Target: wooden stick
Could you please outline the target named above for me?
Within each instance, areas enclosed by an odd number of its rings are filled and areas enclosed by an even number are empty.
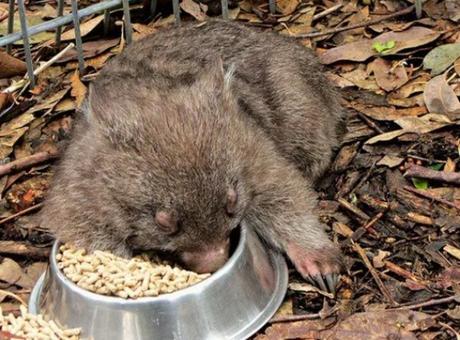
[[[269,323],[275,323],[288,322],[306,320],[321,318],[320,313],[314,313],[312,314],[308,314],[292,315],[288,315],[275,317],[270,320],[269,319]]]
[[[385,297],[389,303],[393,306],[397,305],[396,300],[395,302],[388,290],[385,286],[380,278],[378,273],[372,265],[366,254],[364,250],[359,244],[352,241],[353,247],[355,251],[359,254],[375,281],[381,292]]]
[[[345,199],[343,198],[339,198],[338,201],[341,206],[346,209],[352,212],[353,213],[362,220],[366,221],[370,219],[370,217],[360,209],[356,206],[349,202]]]
[[[30,167],[48,160],[58,157],[58,154],[54,152],[39,152],[35,154],[13,161],[6,164],[0,165],[0,177],[11,173],[20,170]]]
[[[341,2],[340,4],[333,6],[313,16],[312,21],[314,21],[324,17],[333,12],[341,8],[343,5]]]
[[[310,38],[333,34],[345,31],[354,29],[368,26],[390,19],[410,13],[415,9],[413,5],[407,8],[385,16],[378,18],[362,23],[348,26],[344,27],[340,27],[322,32],[315,32],[298,35],[294,36],[296,38]]]
[[[406,170],[405,176],[422,178],[435,180],[448,183],[460,184],[460,173],[454,172],[449,172],[439,171],[428,168],[414,164]]]
[[[437,197],[427,192],[413,188],[408,186],[404,186],[403,189],[410,192],[414,193],[425,198],[431,199],[439,202],[449,206],[460,210],[460,206],[459,205],[455,203],[442,198]]]
[[[53,64],[72,48],[74,47],[74,43],[70,43],[69,45],[49,60],[41,65],[33,72],[34,76],[36,76],[42,72],[47,68]],[[12,93],[21,88],[28,85],[30,82],[27,75],[24,78],[19,81],[14,83],[10,86],[2,91],[4,93]]]
[[[431,306],[439,304],[450,303],[448,302],[456,301],[460,303],[460,294],[456,295],[455,295],[444,298],[438,299],[434,299],[427,301],[419,303],[403,306],[395,308],[391,308],[391,309],[396,310],[401,310],[414,309]]]
[[[20,211],[19,212],[12,215],[1,220],[0,221],[0,225],[12,220],[18,217],[41,208],[43,205],[43,203],[40,203],[35,205]]]

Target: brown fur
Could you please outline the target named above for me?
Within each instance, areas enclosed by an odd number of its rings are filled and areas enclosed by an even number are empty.
[[[52,229],[59,239],[92,249],[108,249],[127,256],[134,249],[152,249],[182,252],[206,251],[212,245],[225,241],[230,231],[243,219],[272,245],[282,250],[288,250],[288,245],[296,245],[291,257],[299,270],[304,256],[327,272],[337,271],[340,253],[326,235],[318,219],[312,212],[316,197],[311,185],[323,172],[329,163],[333,150],[337,146],[343,113],[338,103],[338,96],[325,79],[313,54],[290,39],[233,23],[214,21],[199,27],[188,25],[163,31],[133,44],[108,64],[95,81],[90,92],[86,117],[78,122],[73,141],[60,165],[42,213],[42,224]],[[160,228],[154,218],[156,211],[167,211],[178,224],[178,230],[171,235]],[[237,200],[230,215],[225,211],[230,187],[236,190]]]

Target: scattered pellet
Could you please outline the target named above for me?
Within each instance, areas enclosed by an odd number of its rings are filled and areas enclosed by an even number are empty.
[[[145,254],[129,259],[122,258],[108,252],[97,250],[90,254],[83,249],[76,248],[69,244],[63,244],[60,248],[56,258],[58,262],[58,268],[63,272],[65,276],[80,287],[98,294],[114,296],[129,299],[149,296],[150,297],[173,292],[195,284],[210,276],[210,274],[200,274],[182,269],[176,266],[172,266],[166,262],[156,259],[152,260]]]
[[[38,339],[47,339],[76,340],[80,339],[80,328],[70,329],[65,330],[61,328],[52,320],[46,321],[42,315],[38,315],[30,314],[25,307],[21,305],[20,308],[21,315],[16,317],[11,313],[5,316],[0,306],[0,331],[9,333],[15,336],[33,340]]]

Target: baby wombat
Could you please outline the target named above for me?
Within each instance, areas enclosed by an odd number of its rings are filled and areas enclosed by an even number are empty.
[[[60,240],[91,249],[101,249],[128,256],[135,250],[153,250],[174,252],[187,268],[200,272],[214,271],[224,263],[228,256],[229,233],[243,220],[271,245],[286,253],[299,272],[306,278],[312,277],[324,288],[323,274],[329,287],[333,289],[341,258],[339,250],[329,239],[313,210],[316,198],[312,185],[328,166],[334,148],[338,145],[343,115],[336,93],[325,79],[313,54],[293,40],[270,32],[263,32],[230,22],[212,21],[198,26],[190,24],[160,32],[134,43],[107,65],[90,87],[85,116],[77,123],[74,138],[60,164],[43,211],[41,222],[52,230]]]

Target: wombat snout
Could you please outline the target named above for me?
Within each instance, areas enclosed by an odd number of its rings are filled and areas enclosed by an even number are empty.
[[[187,269],[192,270],[198,273],[211,273],[216,271],[220,268],[225,264],[229,257],[230,239],[228,239],[221,243],[215,244],[210,246],[205,249],[201,249],[196,251],[186,251],[181,254],[181,259],[184,265]]]

